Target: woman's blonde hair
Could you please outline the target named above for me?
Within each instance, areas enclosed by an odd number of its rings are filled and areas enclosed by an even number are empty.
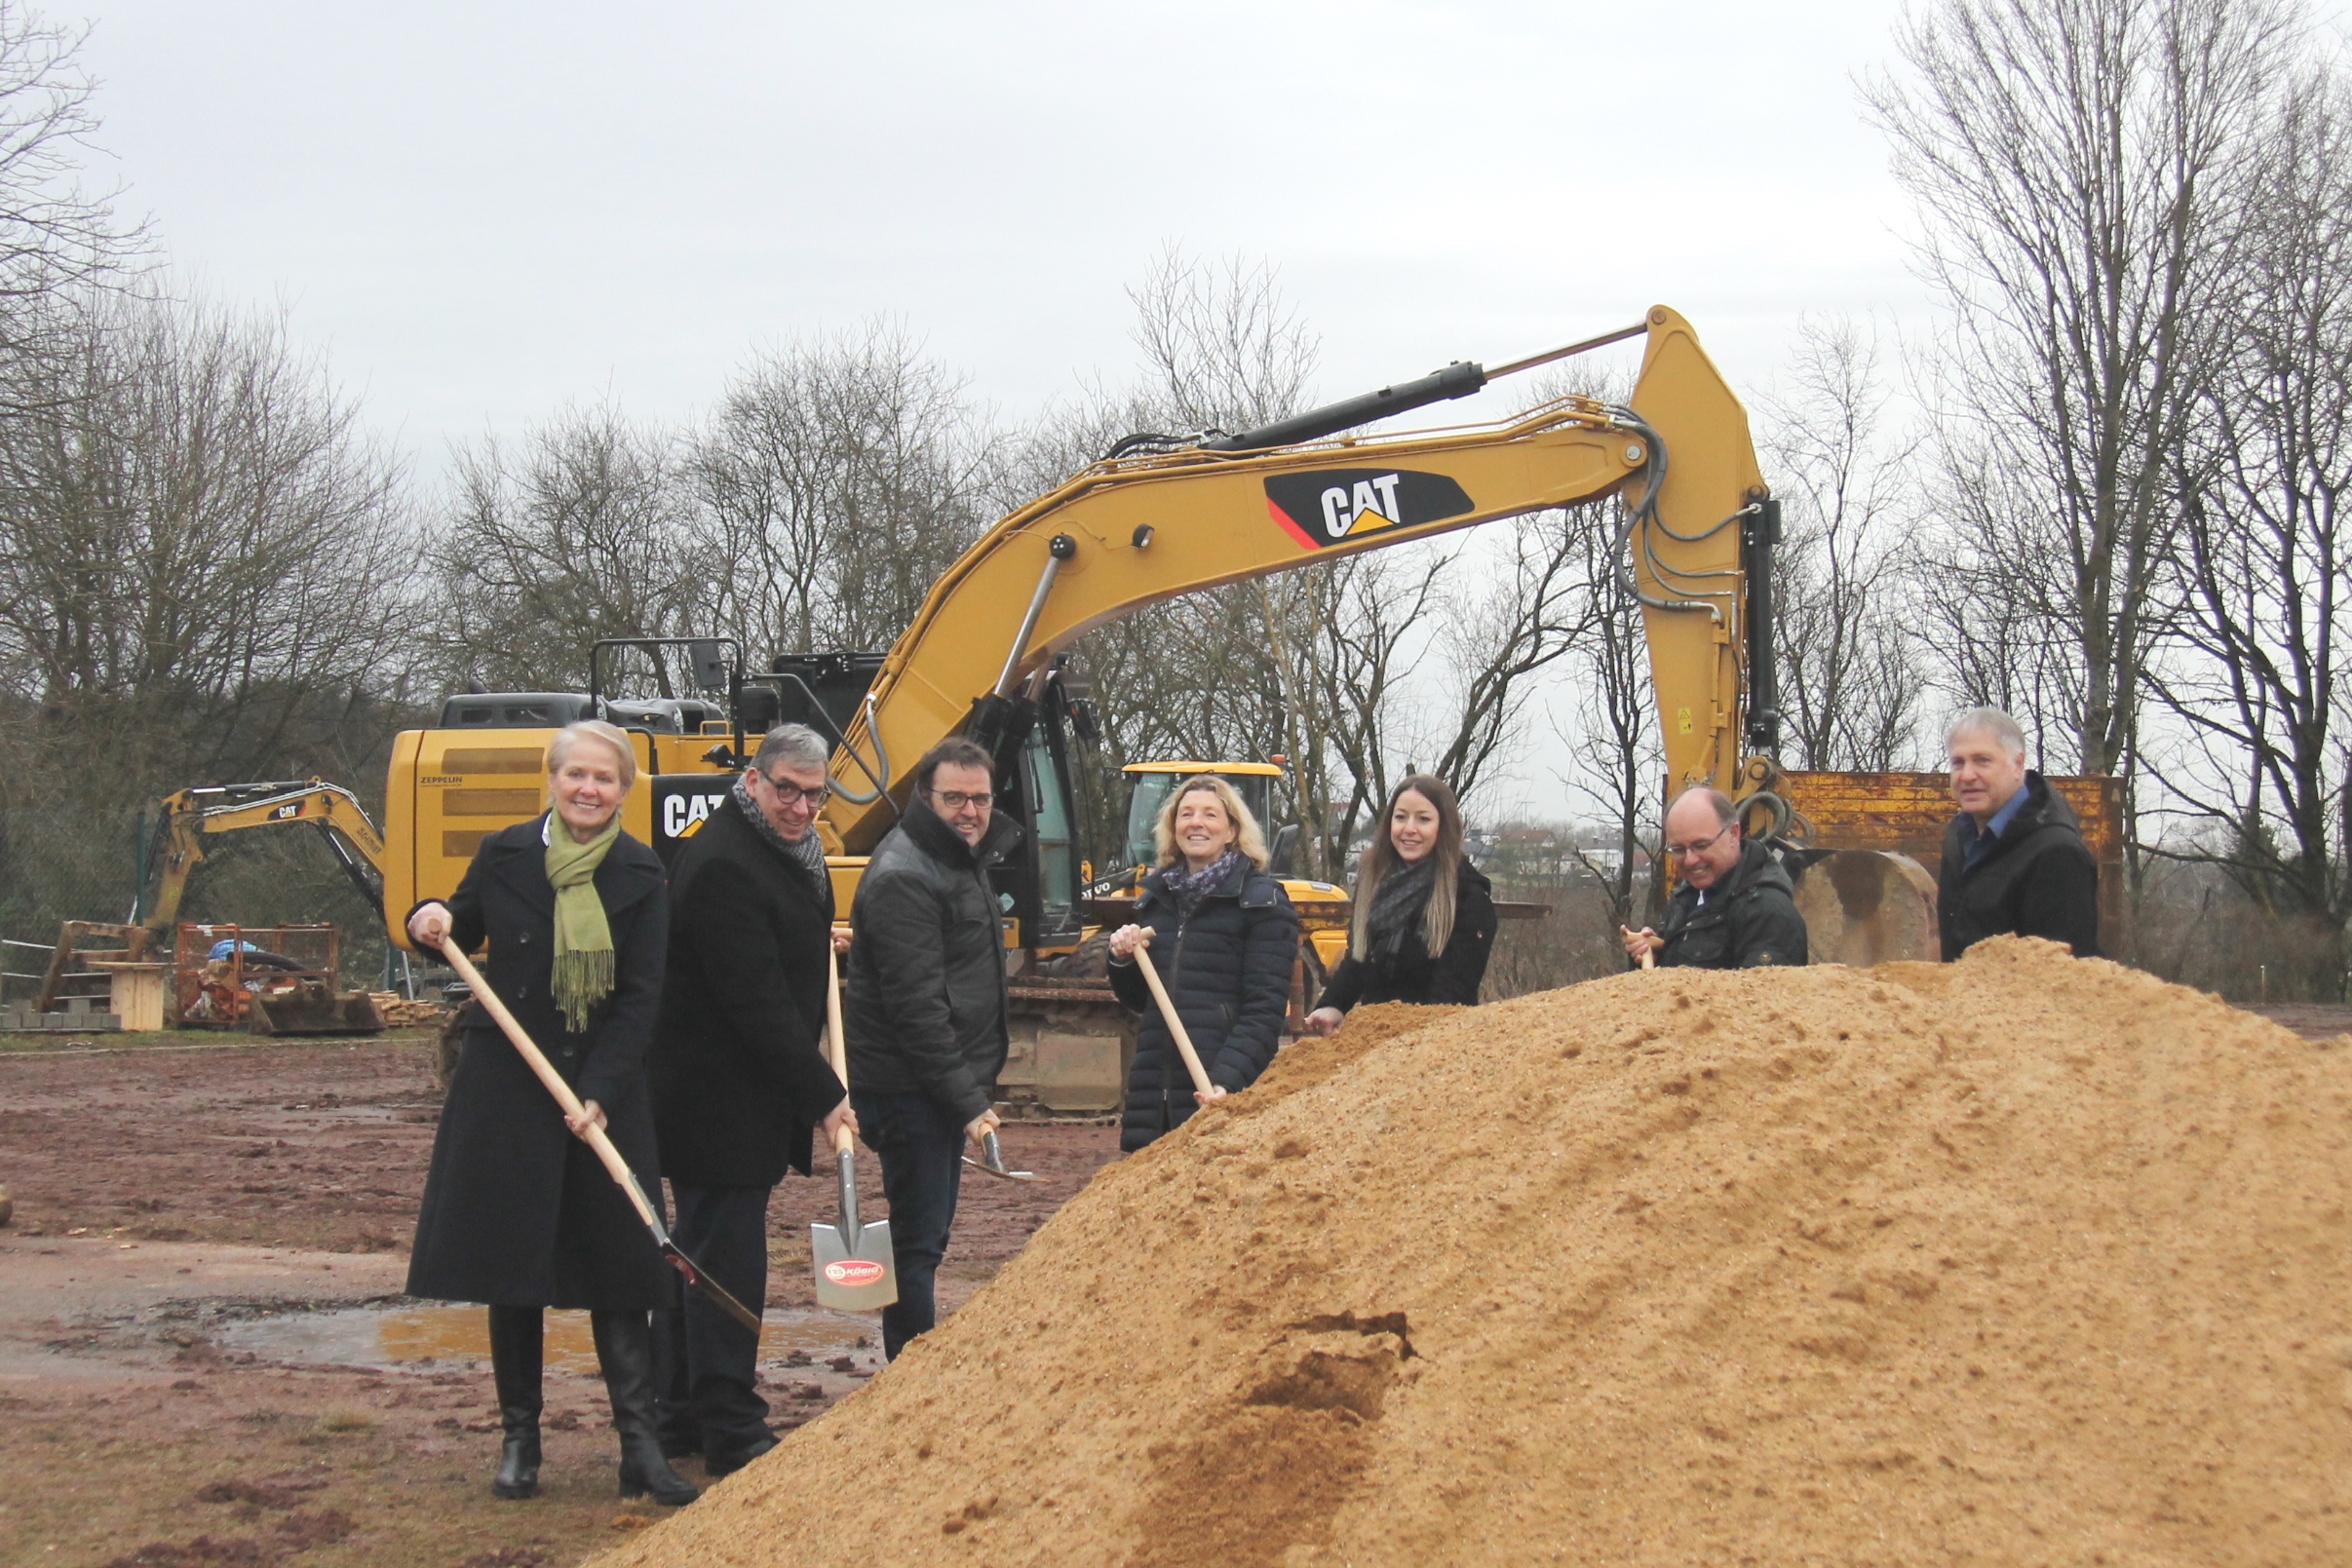
[[[1183,857],[1175,844],[1174,828],[1176,814],[1184,796],[1198,792],[1214,794],[1238,829],[1236,844],[1242,854],[1262,871],[1270,857],[1260,826],[1234,787],[1223,779],[1213,775],[1196,775],[1186,779],[1165,800],[1155,820],[1153,831],[1157,864],[1163,867],[1179,862]]]
[[[1456,893],[1463,854],[1464,826],[1456,796],[1446,783],[1433,775],[1415,774],[1404,779],[1390,793],[1375,823],[1372,838],[1362,858],[1355,894],[1350,951],[1360,962],[1369,956],[1369,919],[1382,878],[1404,862],[1392,843],[1392,821],[1399,800],[1407,791],[1419,794],[1429,801],[1439,817],[1439,832],[1429,855],[1434,859],[1433,877],[1423,914],[1423,936],[1428,954],[1433,961],[1442,954],[1451,937],[1456,911]]]
[[[621,785],[625,795],[633,788],[636,775],[636,758],[627,734],[612,724],[599,720],[580,720],[563,726],[551,739],[545,751],[545,772],[551,779],[567,759],[572,750],[581,740],[594,740],[610,747],[616,755]]]

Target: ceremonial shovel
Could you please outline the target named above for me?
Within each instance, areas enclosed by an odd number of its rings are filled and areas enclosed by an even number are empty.
[[[841,1221],[839,1227],[819,1223],[811,1226],[811,1243],[817,1301],[827,1308],[853,1312],[875,1312],[899,1300],[889,1222],[860,1223],[855,1173],[855,1135],[844,1126],[837,1130],[835,1142]],[[848,1076],[843,1035],[837,965],[829,953],[828,1054],[846,1091]]]
[[[661,1255],[688,1283],[704,1293],[756,1335],[762,1319],[708,1276],[675,1244],[628,1165],[603,1129],[591,1124],[583,1136],[647,1227]],[[582,1102],[454,942],[449,940],[441,946],[445,957],[566,1114],[574,1119],[583,1113]]]
[[[1134,950],[1135,957],[1198,1091],[1205,1096],[1212,1094],[1213,1086],[1174,1004],[1157,973],[1146,946],[1139,943]]]
[[[982,1140],[983,1160],[974,1160],[969,1154],[963,1155],[964,1163],[994,1176],[1020,1181],[1033,1181],[1041,1179],[1031,1172],[1012,1170],[1006,1167],[1000,1141],[996,1130],[990,1129],[984,1132]]]

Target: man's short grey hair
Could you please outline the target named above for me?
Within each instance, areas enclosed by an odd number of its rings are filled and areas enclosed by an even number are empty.
[[[766,732],[752,764],[765,776],[781,765],[798,769],[825,769],[829,761],[830,747],[826,739],[808,726],[797,723],[784,723]]]
[[[2022,757],[2027,753],[2027,743],[2022,727],[2008,712],[1993,707],[1982,706],[1967,709],[1953,718],[1947,726],[1946,736],[1947,751],[1964,735],[1986,733],[2000,742],[2010,754]]]
[[[1670,803],[1669,812],[1684,800],[1695,797],[1705,800],[1712,808],[1718,826],[1728,826],[1737,821],[1739,814],[1737,806],[1730,796],[1718,789],[1704,785],[1694,785],[1681,792]]]

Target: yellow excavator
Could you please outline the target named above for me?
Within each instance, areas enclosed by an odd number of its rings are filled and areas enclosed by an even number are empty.
[[[808,722],[836,742],[822,833],[844,908],[868,855],[896,821],[917,757],[951,733],[977,740],[997,758],[999,804],[1027,829],[1021,852],[996,874],[1017,995],[1033,1014],[1022,1035],[1041,1100],[1116,1102],[1116,1074],[1100,1060],[1102,1000],[1084,975],[1057,975],[1089,936],[1088,878],[1075,845],[1071,745],[1094,738],[1093,704],[1063,657],[1090,629],[1174,596],[1530,513],[1621,496],[1621,565],[1641,608],[1663,738],[1667,790],[1711,784],[1740,799],[1751,829],[1791,844],[1818,957],[1853,962],[1933,954],[1932,901],[1921,867],[1882,850],[1933,842],[1949,806],[1892,776],[1786,775],[1774,760],[1779,725],[1771,654],[1771,559],[1780,525],[1741,405],[1681,316],[1660,305],[1632,325],[1490,369],[1466,363],[1252,431],[1137,438],[989,528],[937,582],[890,652],[780,655],[754,672],[729,639],[613,639],[591,650],[589,692],[452,696],[436,726],[398,737],[389,777],[383,901],[392,939],[406,945],[399,917],[416,899],[449,892],[484,834],[542,810],[541,755],[555,726],[597,715],[630,730],[651,786],[632,793],[624,824],[666,854],[694,832],[746,760],[746,742],[784,718]],[[1368,435],[1365,427],[1602,345],[1642,338],[1639,379],[1625,405],[1563,396],[1501,423]],[[663,659],[683,651],[698,696],[624,700],[604,693],[606,660],[624,646]]]
[[[199,786],[180,790],[162,800],[147,858],[150,874],[142,879],[132,922],[159,934],[173,930],[191,873],[207,857],[207,840],[228,832],[284,824],[309,825],[319,833],[364,900],[381,912],[385,847],[378,830],[355,795],[346,787],[313,777],[307,780]]]

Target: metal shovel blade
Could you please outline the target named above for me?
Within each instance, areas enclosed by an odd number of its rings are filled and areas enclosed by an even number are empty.
[[[899,1294],[888,1220],[859,1225],[846,1241],[841,1226],[821,1223],[811,1226],[811,1246],[815,1269],[815,1292],[819,1304],[829,1309],[852,1312],[875,1312],[896,1302]]]
[[[1033,1181],[1041,1179],[1031,1172],[1012,1170],[1006,1167],[998,1135],[992,1130],[983,1134],[983,1159],[975,1160],[968,1154],[963,1157],[964,1163],[997,1177],[1020,1181]]]

